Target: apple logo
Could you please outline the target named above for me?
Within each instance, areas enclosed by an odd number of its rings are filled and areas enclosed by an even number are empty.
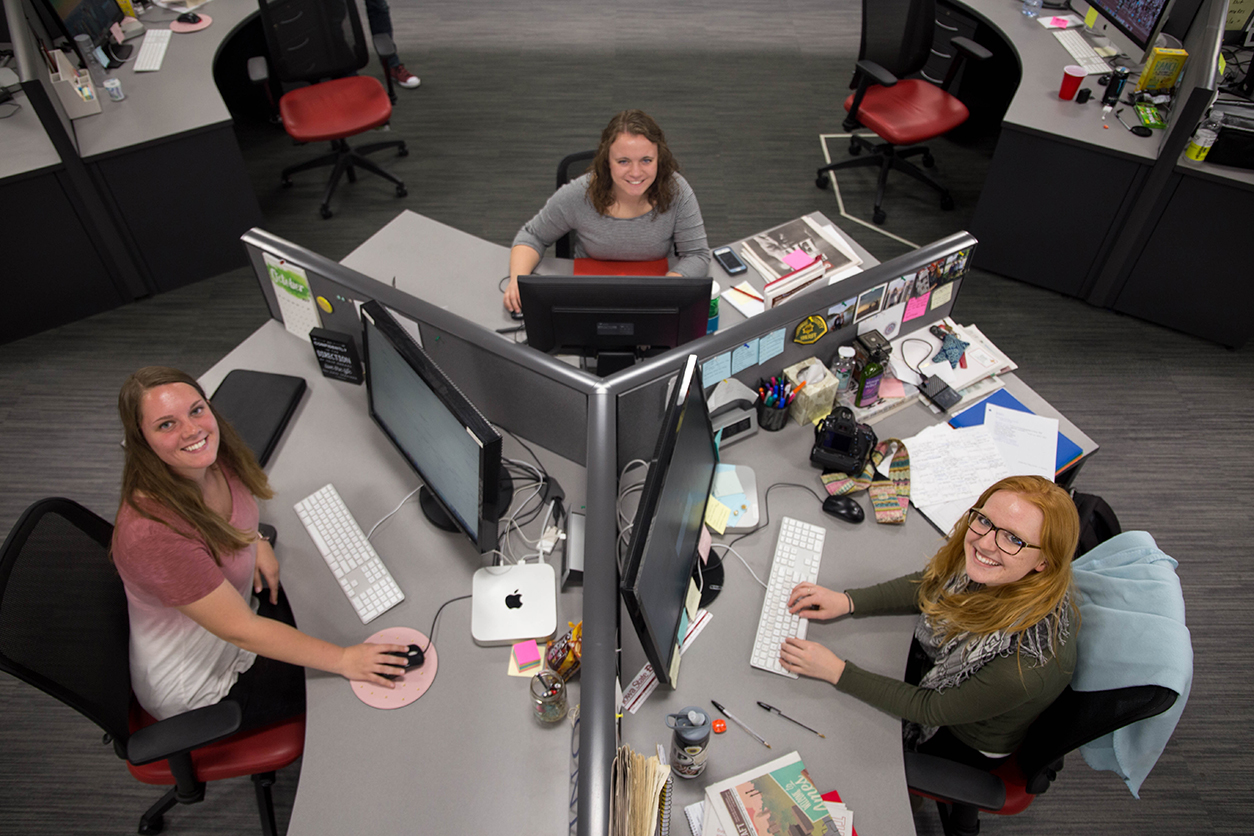
[[[506,607],[510,609],[517,609],[522,607],[522,600],[519,591],[516,589],[514,593],[506,596],[505,601]]]

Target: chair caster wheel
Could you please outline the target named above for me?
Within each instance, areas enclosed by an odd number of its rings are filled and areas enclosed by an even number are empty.
[[[282,188],[291,188],[294,182],[289,178],[284,178],[281,182]]]
[[[862,150],[862,146],[852,142],[849,148],[849,153],[854,156],[860,155]]]
[[[143,836],[154,836],[161,833],[164,828],[164,821],[162,815],[158,815],[146,821],[141,819],[137,832]]]
[[[402,185],[398,185],[396,188],[396,195],[399,199],[407,196],[407,192],[406,188]]]
[[[922,155],[921,161],[924,168],[930,169],[935,167],[935,161],[933,156],[929,154]]]
[[[397,156],[401,157],[408,156],[409,152],[405,146],[398,147]]]
[[[882,225],[886,219],[886,213],[880,209],[876,209],[873,213],[872,219],[875,224]]]
[[[821,190],[826,190],[829,184],[829,179],[825,174],[821,174],[815,178],[815,186]]]
[[[940,204],[942,210],[947,211],[954,210],[955,204],[951,196],[947,194],[942,196]]]
[[[320,214],[323,219],[329,219],[333,216],[333,212],[330,209],[328,205],[324,204],[320,207]]]

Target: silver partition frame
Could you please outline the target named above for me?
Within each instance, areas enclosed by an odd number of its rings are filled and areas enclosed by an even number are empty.
[[[268,252],[302,266],[313,279],[332,283],[353,299],[378,301],[419,323],[425,349],[490,420],[587,467],[583,642],[578,788],[578,836],[599,836],[609,832],[610,770],[616,751],[616,680],[618,676],[619,618],[616,498],[619,467],[648,438],[647,456],[655,439],[665,385],[691,353],[705,360],[779,328],[789,329],[784,353],[770,362],[784,366],[816,354],[814,347],[791,343],[791,327],[811,314],[825,315],[828,308],[849,296],[917,270],[944,255],[978,245],[969,232],[955,234],[838,283],[803,294],[778,307],[602,379],[499,336],[485,328],[260,229],[252,229],[242,237],[273,318],[283,320],[261,253]],[[963,279],[956,279],[951,299],[910,323],[904,334],[930,324],[951,312]],[[556,413],[553,402],[542,399],[560,391],[568,410]],[[853,337],[854,325],[837,333]],[[747,369],[740,377],[749,380],[754,372]],[[477,377],[488,373],[490,386]]]

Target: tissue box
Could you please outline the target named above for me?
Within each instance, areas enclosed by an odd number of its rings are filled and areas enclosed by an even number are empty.
[[[819,359],[812,357],[784,369],[784,375],[787,381],[795,387],[804,381],[810,381],[814,377],[818,382],[808,382],[797,394],[789,408],[789,415],[804,427],[830,412],[837,392],[838,380]]]

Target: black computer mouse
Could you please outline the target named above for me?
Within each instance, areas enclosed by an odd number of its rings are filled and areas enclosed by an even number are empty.
[[[194,24],[199,23],[201,19],[200,16],[192,12],[188,12],[178,16],[177,21],[186,24]]]
[[[406,652],[388,651],[387,654],[399,657],[405,660],[404,671],[406,672],[422,666],[425,660],[425,653],[423,649],[415,644],[409,644]],[[399,679],[401,675],[396,675],[380,674],[386,678],[393,680]]]
[[[861,506],[854,500],[847,496],[830,496],[823,502],[822,510],[828,514],[851,523],[861,523],[865,518],[865,514]]]

